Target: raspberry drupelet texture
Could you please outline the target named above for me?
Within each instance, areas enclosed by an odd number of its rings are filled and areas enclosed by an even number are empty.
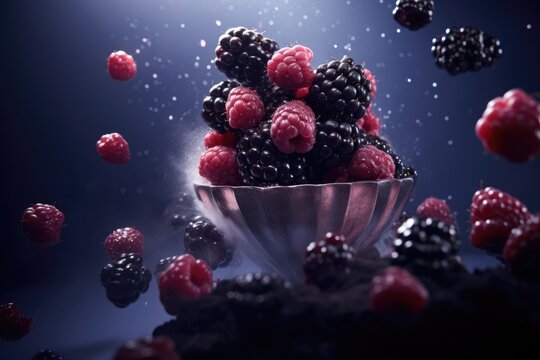
[[[143,256],[143,249],[144,237],[136,228],[130,227],[126,227],[117,229],[108,235],[104,242],[104,246],[110,259],[113,261],[118,261],[122,254],[131,253],[137,254]]]
[[[206,150],[200,158],[199,167],[199,174],[206,179],[213,185],[239,185],[242,183],[242,179],[240,175],[238,165],[236,161],[236,150],[225,146],[217,146]]]
[[[227,118],[226,105],[229,94],[235,88],[241,86],[237,81],[225,80],[211,87],[208,95],[203,100],[203,110],[201,114],[202,119],[204,120],[206,124],[219,133],[230,132],[232,129]]]
[[[510,161],[520,163],[525,162],[540,154],[540,103],[520,89],[514,89],[505,93],[503,97],[498,97],[490,101],[482,116],[478,121],[476,125],[476,135],[482,142],[485,148],[492,153],[501,156]]]
[[[394,18],[398,23],[407,28],[414,31],[419,29],[431,23],[434,9],[434,4],[433,0],[397,0],[395,9],[393,11]]]
[[[256,91],[246,87],[237,87],[231,90],[226,103],[226,109],[230,127],[234,129],[240,129],[245,130],[251,128],[256,127],[264,117],[265,107]]]
[[[61,240],[61,231],[64,221],[64,214],[58,209],[52,205],[38,203],[24,210],[22,221],[21,220],[23,233],[27,235],[30,240],[41,245],[53,245],[59,243]]]
[[[315,75],[310,63],[313,57],[312,50],[301,45],[296,45],[291,48],[287,47],[276,51],[268,62],[267,67],[268,71],[268,75],[271,81],[281,88],[291,91],[295,91],[301,88],[309,87]]]
[[[369,135],[372,136],[381,136],[381,126],[379,116],[375,115],[370,106],[366,111],[363,117],[357,121],[357,125]]]
[[[422,219],[431,218],[435,220],[444,222],[448,224],[456,226],[456,220],[453,215],[451,210],[445,200],[440,199],[433,197],[429,197],[422,202],[417,208],[416,212],[418,217]]]
[[[347,166],[349,170],[349,177],[351,181],[375,180],[390,179],[394,178],[395,167],[394,162],[391,156],[371,145],[368,145],[357,150],[350,161]]]
[[[206,134],[203,141],[206,150],[207,149],[217,146],[225,146],[230,147],[235,149],[237,141],[236,135],[232,132],[219,133],[213,130]]]
[[[371,289],[369,295],[369,299],[372,310],[377,312],[400,311],[404,311],[410,313],[418,313],[425,309],[429,300],[429,294],[423,284],[406,270],[398,267],[389,267],[380,275],[374,277],[371,284]]]
[[[117,51],[110,54],[107,61],[107,69],[112,79],[123,81],[126,81],[134,77],[137,71],[137,67],[134,58],[130,55],[123,51]]]
[[[307,102],[318,115],[324,115],[331,118],[336,121],[341,122],[355,123],[359,118],[363,116],[371,101],[371,85],[364,72],[364,67],[360,64],[355,64],[353,59],[345,56],[340,60],[334,60],[326,64],[322,64],[317,68],[315,77],[309,90],[309,94],[306,99]]]
[[[42,349],[31,358],[31,360],[64,360],[66,359],[62,356],[51,350],[47,349]]]
[[[300,101],[291,101],[282,105],[277,109],[272,117],[271,135],[272,139],[278,150],[285,154],[289,154],[294,152],[299,153],[307,153],[313,148],[315,141],[316,119],[315,115],[309,106]]]
[[[114,360],[181,360],[175,349],[175,345],[171,339],[167,337],[158,337],[150,338],[151,337],[137,340],[133,340],[128,342],[119,348],[115,354]]]
[[[540,213],[529,217],[523,224],[513,229],[505,245],[503,252],[504,260],[511,268],[514,273],[534,279],[540,280]]]
[[[371,71],[365,67],[364,68],[364,74],[371,86],[371,93],[370,95],[372,100],[374,100],[376,96],[377,92],[377,81],[375,77]]]
[[[126,164],[131,158],[129,146],[127,142],[122,135],[118,133],[104,134],[96,143],[96,149],[98,153],[106,163],[113,164]]]
[[[198,216],[191,220],[189,224],[186,226],[184,240],[185,251],[189,254],[198,259],[204,260],[213,270],[220,266],[226,266],[231,260],[233,250],[226,242],[224,238],[224,234],[213,224],[208,219]]]
[[[29,333],[33,325],[33,320],[30,318],[23,315],[17,306],[14,303],[0,304],[0,339],[11,341],[17,341]]]

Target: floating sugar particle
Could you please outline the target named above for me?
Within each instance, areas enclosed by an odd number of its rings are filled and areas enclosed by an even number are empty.
[[[171,120],[173,120],[174,116],[173,118],[173,115],[169,115],[168,119]]]
[[[444,120],[447,121],[451,120],[450,119],[450,117],[448,116],[444,116]]]
[[[401,29],[397,28],[399,29],[396,29],[397,34],[398,33],[401,33]]]
[[[438,85],[436,82],[433,82],[432,85],[432,87],[436,88]]]
[[[215,22],[218,27],[222,25],[221,21],[220,20],[216,20]]]
[[[200,40],[200,45],[202,48],[206,47],[206,41],[203,39]]]
[[[175,96],[173,96],[172,99],[172,101],[177,101],[177,97]]]
[[[454,144],[453,140],[448,140],[448,145],[451,146]]]
[[[407,82],[410,83],[412,82],[412,79],[411,78],[407,78]]]
[[[270,26],[273,26],[274,25],[274,21],[272,20],[271,20],[268,22]]]
[[[439,94],[435,94],[433,95],[434,99],[438,99],[439,96],[437,95]]]
[[[185,28],[185,24],[182,23],[180,26],[181,28]]]
[[[527,24],[526,27],[528,30],[532,29],[532,25],[531,24]]]
[[[144,87],[145,89],[149,89],[150,85],[149,84],[145,84]]]
[[[366,32],[370,32],[372,30],[368,27],[366,27]]]
[[[381,33],[380,36],[381,38],[385,38],[386,36],[386,34],[385,33]]]
[[[159,76],[155,73],[151,76],[155,79],[159,78],[157,77]]]

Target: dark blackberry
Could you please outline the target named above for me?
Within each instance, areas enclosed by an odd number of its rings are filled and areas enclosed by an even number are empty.
[[[123,308],[136,301],[142,293],[147,291],[152,276],[150,271],[143,264],[143,260],[141,256],[136,254],[123,254],[117,262],[106,265],[101,272],[101,284],[106,288],[107,297],[112,303],[118,307]]]
[[[177,231],[185,228],[190,219],[196,216],[197,211],[196,211],[192,196],[187,193],[183,192],[176,197],[166,208],[163,213],[165,218],[167,222],[173,229]]]
[[[208,220],[201,216],[197,216],[191,220],[185,229],[184,244],[186,253],[193,255],[195,258],[203,260],[213,269],[225,266],[229,264],[232,257],[232,249],[225,241],[223,233],[213,224]]]
[[[458,28],[446,29],[446,34],[438,38],[434,38],[432,42],[432,53],[436,60],[437,66],[444,69],[453,76],[467,71],[477,71],[484,67],[492,66],[497,59],[502,54],[502,50],[500,46],[500,41],[489,34],[479,29],[462,27]]]
[[[235,81],[225,80],[211,87],[208,95],[203,99],[203,110],[201,114],[202,118],[211,128],[220,133],[231,131],[233,131],[229,124],[226,113],[226,104],[228,96],[231,90],[241,85]]]
[[[397,230],[397,235],[394,241],[394,249],[391,254],[392,262],[396,265],[406,267],[420,274],[431,274],[435,272],[442,272],[448,270],[454,270],[458,268],[457,259],[457,254],[460,243],[456,234],[456,228],[452,225],[429,218],[425,219],[419,219],[415,217],[411,217],[404,222]]]
[[[173,263],[179,256],[180,255],[174,255],[176,256],[172,256],[164,258],[160,260],[159,261],[156,266],[156,269],[154,273],[157,277],[167,269],[169,265]]]
[[[368,136],[365,142],[368,145],[372,145],[391,156],[394,162],[395,168],[394,178],[401,179],[411,177],[416,177],[417,175],[416,171],[411,166],[405,166],[402,160],[394,151],[388,141],[379,137],[375,136]]]
[[[306,101],[310,105],[317,115],[324,115],[339,122],[357,123],[355,122],[363,116],[371,101],[371,84],[365,75],[363,65],[359,64],[355,64],[352,58],[344,56],[340,61],[334,60],[326,64],[322,64],[317,68],[316,75],[310,88]]]
[[[433,0],[397,0],[395,9],[393,11],[394,19],[403,26],[411,30],[417,30],[431,23],[434,9],[434,4]]]
[[[310,243],[306,250],[304,265],[304,273],[306,277],[306,283],[315,285],[322,290],[328,291],[337,289],[339,285],[350,273],[350,268],[353,256],[353,249],[346,244],[344,236],[327,233],[325,239],[319,241]]]
[[[64,360],[66,359],[62,356],[56,353],[51,350],[46,349],[42,349],[31,358],[31,360]]]
[[[273,85],[270,86],[256,89],[261,98],[261,99],[265,106],[265,119],[270,120],[273,114],[277,108],[287,102],[294,100],[294,94],[286,90]]]
[[[215,52],[216,56],[215,61],[216,68],[225,74],[228,78],[232,78],[247,86],[254,87],[267,79],[266,70],[266,64],[271,58],[274,52],[279,49],[278,44],[274,41],[265,37],[260,33],[241,27],[228,29],[219,39],[219,43]]]
[[[284,154],[278,151],[271,138],[270,131],[271,125],[271,121],[264,121],[256,128],[247,130],[242,138],[238,141],[237,148],[237,160],[244,183],[248,185],[259,186],[288,185],[303,184],[308,183],[311,179],[310,173],[311,169],[305,155],[301,154]]]
[[[228,299],[236,302],[243,303],[259,304],[267,302],[273,296],[280,292],[289,292],[290,284],[281,278],[273,274],[253,273],[248,273],[238,276],[232,280],[222,281],[217,285],[214,291],[214,295],[220,295],[224,296]]]

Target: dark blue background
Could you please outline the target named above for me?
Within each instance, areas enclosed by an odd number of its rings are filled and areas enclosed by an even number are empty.
[[[399,27],[390,16],[393,1],[234,1],[54,0],[40,1],[20,0],[3,3],[0,21],[4,49],[0,59],[0,84],[2,172],[1,203],[0,302],[14,301],[36,320],[34,331],[17,343],[0,343],[0,358],[25,359],[42,347],[50,347],[66,354],[71,359],[109,359],[112,349],[129,338],[145,335],[167,318],[158,301],[156,285],[135,304],[124,310],[118,310],[106,300],[97,275],[107,260],[101,244],[108,233],[118,227],[137,226],[146,238],[146,262],[152,267],[159,258],[181,252],[181,235],[171,231],[163,217],[163,210],[187,182],[181,171],[189,166],[185,154],[197,154],[204,127],[198,115],[201,100],[211,84],[224,79],[213,67],[208,70],[218,36],[229,27],[240,25],[257,28],[284,46],[299,43],[313,48],[315,65],[346,54],[366,63],[378,79],[377,107],[385,125],[384,132],[403,156],[414,164],[420,174],[411,209],[427,196],[445,197],[458,216],[464,244],[463,255],[469,266],[485,266],[496,262],[465,244],[469,227],[467,209],[475,189],[489,185],[501,188],[526,202],[531,210],[540,210],[538,161],[522,165],[511,164],[485,152],[474,134],[474,126],[489,100],[516,86],[531,92],[540,92],[539,1],[437,1],[433,24],[415,33]],[[436,67],[429,51],[432,37],[442,34],[447,26],[477,26],[500,38],[505,53],[493,69],[452,77]],[[20,217],[24,209],[37,201],[56,204],[67,216],[61,245],[40,249],[24,240],[20,232]],[[102,134],[115,131],[122,133],[130,143],[133,159],[127,166],[105,165],[95,152],[95,143]],[[135,79],[128,83],[111,81],[105,70],[105,59],[111,51],[120,49],[133,53],[140,69]],[[227,269],[217,276],[228,276]]]

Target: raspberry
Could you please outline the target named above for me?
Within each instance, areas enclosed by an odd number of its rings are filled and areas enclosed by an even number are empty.
[[[26,209],[22,217],[22,228],[24,233],[28,236],[30,240],[41,245],[54,245],[61,241],[61,231],[64,221],[64,214],[54,206],[40,203],[38,203]]]
[[[272,117],[271,135],[272,139],[278,150],[285,154],[289,154],[294,152],[299,153],[307,153],[313,148],[315,141],[316,119],[315,115],[309,106],[300,101],[292,101],[282,105],[277,109]]]
[[[391,156],[394,162],[395,168],[394,178],[400,179],[412,177],[416,177],[417,175],[416,171],[412,167],[404,165],[401,159],[394,151],[391,147],[387,140],[376,136],[368,136],[367,140],[363,140],[363,144],[372,145]]]
[[[203,110],[201,114],[202,119],[206,122],[206,124],[216,131],[222,133],[231,131],[232,129],[227,118],[226,107],[226,103],[231,90],[241,85],[235,81],[225,80],[211,87],[208,95],[203,100]]]
[[[376,276],[372,280],[371,289],[369,295],[369,299],[372,310],[377,312],[396,311],[404,311],[410,313],[418,313],[425,309],[429,300],[429,293],[420,281],[404,269],[397,267],[390,267],[385,270],[383,274]]]
[[[223,233],[213,224],[209,221],[201,216],[197,216],[190,221],[185,230],[184,243],[186,252],[198,259],[204,260],[213,270],[220,266],[225,266],[230,262],[232,255],[232,250],[225,241]]]
[[[111,53],[108,58],[107,65],[108,71],[112,79],[123,81],[126,81],[134,77],[137,71],[136,63],[132,56],[123,51],[117,51]]]
[[[134,253],[143,256],[143,247],[144,237],[137,229],[129,227],[122,228],[117,229],[107,236],[104,242],[105,248],[109,257],[113,261],[118,261],[123,253]]]
[[[217,146],[224,146],[234,148],[236,147],[237,139],[234,133],[231,132],[219,133],[215,131],[210,131],[205,135],[204,139],[204,143],[205,149],[208,149]]]
[[[368,135],[375,136],[380,136],[381,128],[380,121],[377,115],[374,114],[370,107],[366,111],[363,117],[358,120],[357,123],[358,127],[365,131]]]
[[[350,267],[353,254],[353,249],[346,244],[344,236],[338,235],[331,233],[327,233],[325,239],[310,243],[306,250],[304,264],[304,271],[307,284],[314,284],[322,290],[333,290],[338,283],[346,278],[350,271]]]
[[[309,93],[309,87],[304,87],[296,90],[294,95],[294,99],[301,100],[307,97]]]
[[[367,79],[371,85],[371,96],[372,100],[375,99],[377,92],[377,82],[375,77],[372,72],[368,69],[364,67],[364,74]]]
[[[197,260],[192,256],[188,254],[179,257],[163,272],[159,278],[159,283],[160,299],[166,311],[172,315],[180,314],[182,302],[188,300],[194,300],[202,298],[208,295],[212,292],[213,283],[212,278],[212,271],[208,265],[202,260]]]
[[[294,91],[305,87],[309,87],[315,75],[310,64],[313,57],[312,50],[301,45],[296,45],[291,48],[287,47],[275,52],[272,57],[268,62],[267,66],[269,78],[279,87],[287,90]]]
[[[13,341],[17,341],[29,333],[33,325],[33,321],[32,319],[21,314],[21,313],[14,303],[0,304],[0,338],[4,340]]]
[[[237,87],[232,89],[228,97],[226,104],[226,109],[230,127],[234,129],[241,129],[245,130],[257,126],[263,118],[265,109],[264,105],[256,91],[245,87]]]
[[[214,294],[219,295],[224,295],[229,299],[241,303],[248,303],[256,305],[262,304],[267,302],[278,292],[289,292],[290,284],[282,279],[273,274],[253,273],[248,273],[236,277],[232,280],[222,281],[215,287]]]
[[[395,166],[391,156],[371,145],[368,145],[357,150],[348,164],[349,174],[351,181],[377,180],[388,179],[392,179],[395,171]]]
[[[240,185],[242,182],[236,160],[236,153],[235,149],[223,146],[217,146],[206,150],[200,158],[199,169],[199,174],[215,185]]]
[[[395,9],[393,11],[394,18],[398,23],[407,28],[414,31],[419,29],[431,23],[433,15],[434,5],[433,0],[397,0]]]
[[[429,197],[422,202],[418,207],[416,211],[418,217],[423,219],[428,218],[432,218],[435,220],[444,222],[450,225],[457,225],[456,220],[453,215],[448,205],[445,200],[440,199],[432,197]]]
[[[98,153],[106,163],[115,164],[124,164],[129,161],[131,156],[128,143],[120,134],[116,133],[112,133],[101,136],[96,145],[96,149]]]
[[[526,222],[513,229],[504,247],[503,254],[505,262],[509,265],[514,273],[536,279],[540,279],[540,214],[532,215]]]
[[[540,153],[540,103],[519,89],[514,89],[505,93],[504,97],[497,97],[489,102],[486,109],[476,125],[476,134],[488,151],[503,157],[508,160],[514,162],[521,163],[531,159]]]
[[[180,356],[176,353],[175,346],[171,339],[167,337],[157,337],[153,338],[146,338],[128,342],[118,349],[114,357],[114,360],[180,360]]]
[[[478,248],[494,253],[499,254],[504,247],[509,235],[512,230],[512,226],[506,221],[498,219],[490,219],[486,220],[479,220],[474,222],[469,236],[471,244]]]
[[[47,349],[42,349],[31,358],[31,360],[65,360],[65,358],[51,350]]]

